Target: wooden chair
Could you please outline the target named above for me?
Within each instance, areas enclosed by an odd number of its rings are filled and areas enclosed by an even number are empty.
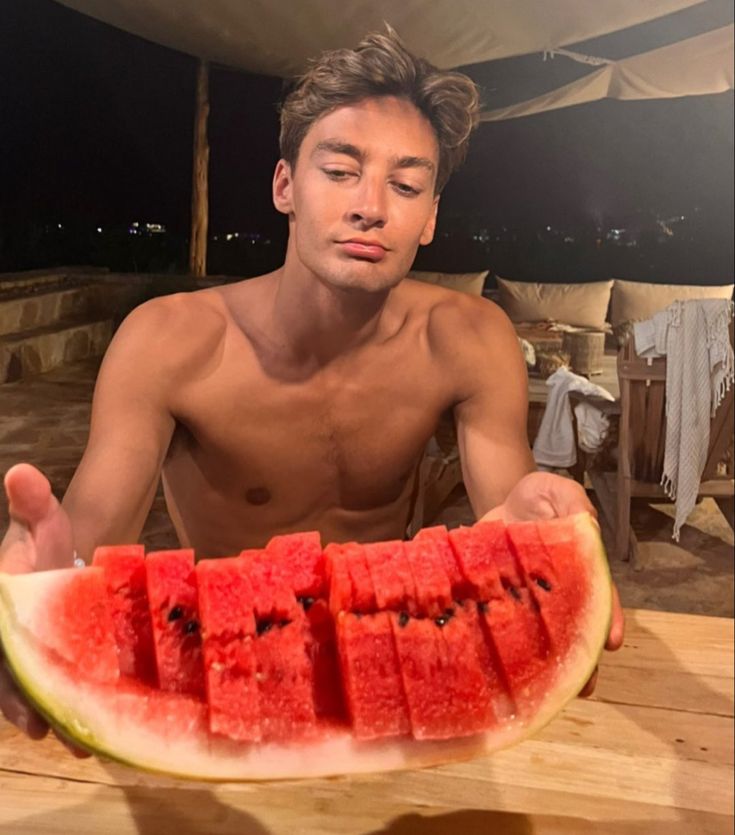
[[[615,534],[615,555],[622,559],[629,559],[638,567],[637,541],[630,524],[631,499],[636,497],[665,502],[669,500],[660,484],[665,450],[666,414],[666,358],[648,359],[637,357],[632,337],[618,353],[618,373],[620,385],[620,420],[616,474],[596,472],[592,467],[589,474],[604,513]],[[732,528],[734,487],[733,460],[733,391],[731,387],[711,421],[708,456],[701,479],[698,497],[713,496]],[[733,332],[731,324],[730,335],[732,342]]]

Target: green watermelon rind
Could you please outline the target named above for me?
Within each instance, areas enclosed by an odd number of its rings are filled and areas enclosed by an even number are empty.
[[[251,781],[322,777],[433,766],[493,753],[539,732],[576,696],[597,665],[609,630],[612,611],[612,594],[609,567],[596,521],[586,513],[562,521],[575,526],[578,550],[589,566],[587,614],[579,619],[580,633],[587,638],[575,645],[575,654],[565,660],[556,683],[528,721],[514,720],[492,730],[470,737],[433,741],[393,738],[372,742],[356,741],[346,729],[332,729],[314,741],[287,744],[261,743],[249,745],[211,737],[208,733],[175,734],[169,745],[164,737],[139,726],[115,729],[121,713],[114,703],[115,688],[81,683],[60,670],[52,670],[27,629],[19,625],[14,605],[13,578],[0,575],[0,636],[7,664],[18,685],[41,715],[68,740],[99,756],[143,770],[188,779],[210,781]],[[110,695],[110,703],[105,705],[99,694]]]

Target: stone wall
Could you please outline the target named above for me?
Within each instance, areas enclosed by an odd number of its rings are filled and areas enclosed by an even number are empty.
[[[0,383],[10,382],[48,371],[62,365],[103,354],[115,330],[130,311],[149,298],[174,292],[187,291],[222,282],[228,279],[208,278],[199,283],[190,276],[135,274],[116,274],[90,268],[61,268],[47,271],[39,270],[26,273],[0,274]]]

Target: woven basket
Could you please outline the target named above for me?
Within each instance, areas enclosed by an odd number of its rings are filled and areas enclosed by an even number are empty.
[[[605,334],[601,331],[581,331],[564,333],[563,350],[569,353],[572,371],[577,374],[587,376],[601,374],[603,370],[603,361],[605,342]]]
[[[546,379],[563,366],[568,366],[570,361],[569,354],[562,351],[547,352],[541,351],[537,351],[536,356],[536,367],[539,374],[542,378]]]

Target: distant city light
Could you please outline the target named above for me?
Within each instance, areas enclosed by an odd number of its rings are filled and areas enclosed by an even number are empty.
[[[102,233],[102,227],[97,227],[96,230],[98,233]]]
[[[166,232],[166,226],[159,223],[141,223],[136,221],[131,224],[128,230],[129,234],[133,235],[156,234],[161,234]]]

